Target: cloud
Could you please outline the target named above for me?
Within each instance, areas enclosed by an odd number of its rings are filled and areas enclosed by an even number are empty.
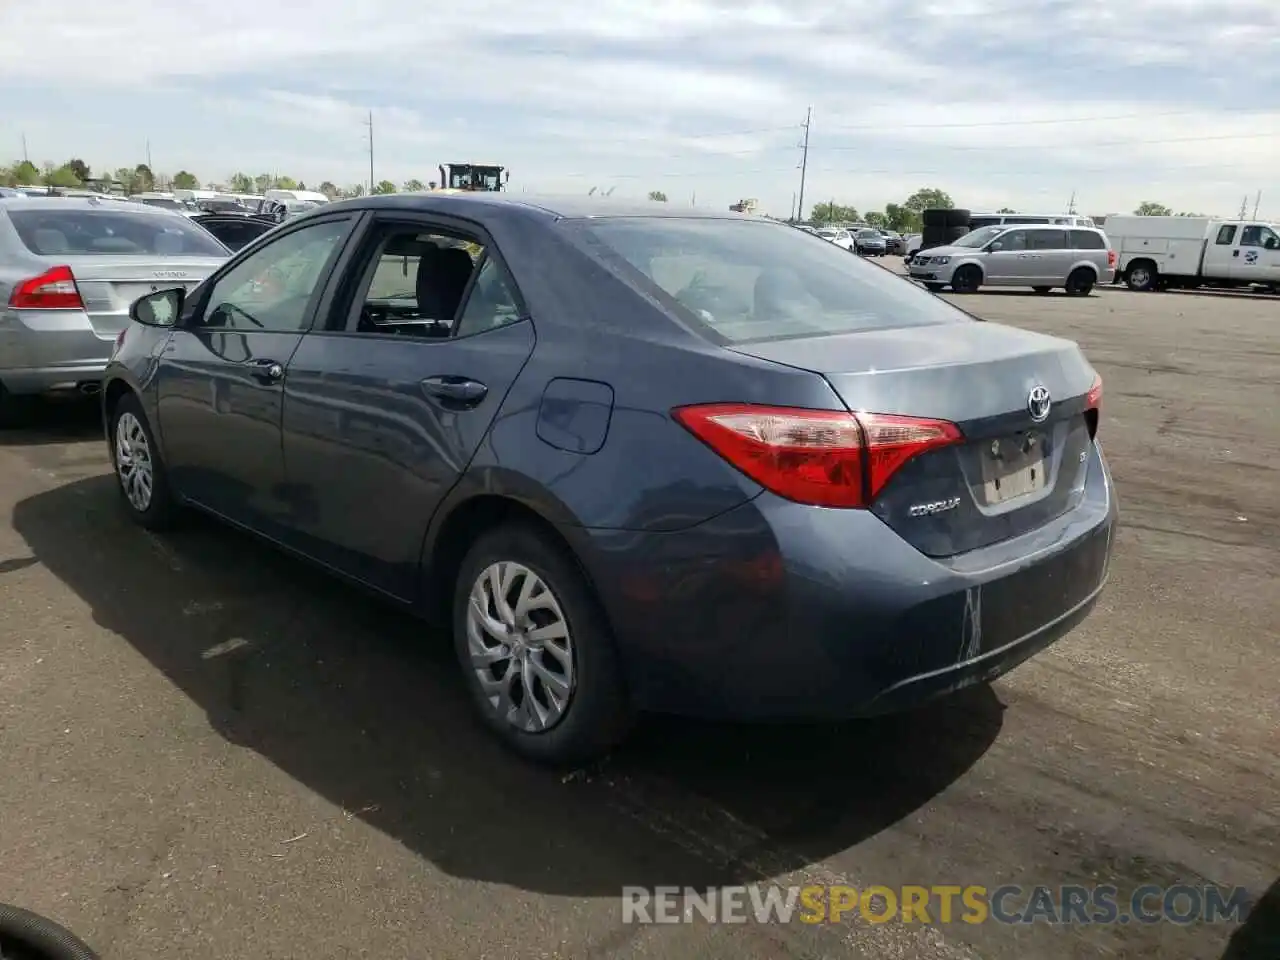
[[[7,130],[22,131],[41,160],[79,156],[98,168],[136,163],[149,141],[159,167],[223,179],[235,170],[278,170],[308,180],[360,181],[368,175],[367,111],[374,110],[377,176],[430,179],[437,163],[473,156],[507,163],[513,190],[584,191],[595,185],[641,196],[652,188],[720,205],[751,195],[785,214],[799,185],[801,121],[814,106],[806,200],[834,198],[866,208],[901,199],[921,185],[940,185],[966,206],[1061,207],[1074,190],[1093,213],[1132,208],[1140,199],[1159,199],[1176,207],[1231,212],[1245,193],[1260,189],[1280,207],[1280,5],[1271,0],[1125,0],[924,0],[919,3],[738,0],[564,0],[550,5],[491,0],[426,8],[400,0],[223,1],[192,18],[175,0],[121,0],[42,25],[38,49],[17,9],[0,10],[0,82],[10,91]]]

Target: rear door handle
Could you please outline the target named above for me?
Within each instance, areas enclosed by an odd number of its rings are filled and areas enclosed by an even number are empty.
[[[257,379],[265,383],[272,383],[280,381],[284,375],[284,367],[277,361],[266,359],[259,359],[252,362],[252,375]]]
[[[432,376],[421,381],[421,389],[429,397],[469,406],[473,406],[482,401],[487,394],[488,387],[480,382],[463,377],[447,376]]]

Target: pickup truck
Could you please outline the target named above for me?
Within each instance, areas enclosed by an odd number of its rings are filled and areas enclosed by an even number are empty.
[[[1280,226],[1258,221],[1231,221],[1206,218],[1166,216],[1107,216],[1104,230],[1117,256],[1117,273],[1132,290],[1146,291],[1180,287],[1236,287],[1260,285],[1274,292],[1280,291]]]

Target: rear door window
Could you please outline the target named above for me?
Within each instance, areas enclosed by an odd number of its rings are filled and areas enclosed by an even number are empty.
[[[1216,240],[1216,245],[1230,245],[1234,242],[1237,230],[1236,225],[1223,225],[1218,232]]]
[[[182,216],[117,208],[110,209],[42,207],[38,209],[18,209],[8,211],[8,216],[24,246],[32,253],[47,257],[70,256],[132,256],[165,257],[177,256],[226,257],[228,250],[206,231]]]
[[[1106,249],[1106,244],[1102,235],[1090,230],[1071,230],[1070,235],[1072,248],[1087,250],[1094,249],[1098,250]]]
[[[1067,231],[1058,229],[1028,230],[1028,250],[1045,251],[1070,249],[1067,236]]]
[[[563,221],[563,227],[577,235],[587,249],[643,289],[656,294],[683,319],[714,342],[734,343],[968,321],[967,317],[938,298],[882,268],[850,256],[843,249],[815,236],[806,237],[784,224],[712,218],[606,217]]]

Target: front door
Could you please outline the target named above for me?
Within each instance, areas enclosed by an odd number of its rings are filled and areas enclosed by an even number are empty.
[[[1244,283],[1280,283],[1280,237],[1268,224],[1244,224],[1240,231],[1237,250],[1233,250],[1230,279]]]
[[[983,261],[985,283],[993,285],[1029,285],[1031,281],[1032,259],[1028,251],[1027,230],[1011,230],[999,236],[988,249]]]
[[[520,306],[516,288],[489,239],[443,221],[374,218],[340,286],[348,295],[335,298],[324,327],[306,334],[288,366],[283,415],[285,461],[295,547],[389,594],[408,600],[416,593],[424,534],[437,507],[467,467],[535,344],[533,329]]]
[[[280,492],[284,477],[280,427],[285,368],[312,319],[317,293],[351,227],[351,217],[339,217],[309,224],[284,234],[233,263],[206,284],[164,350],[156,377],[160,428],[172,483],[180,495],[229,518],[275,536],[279,536]]]

